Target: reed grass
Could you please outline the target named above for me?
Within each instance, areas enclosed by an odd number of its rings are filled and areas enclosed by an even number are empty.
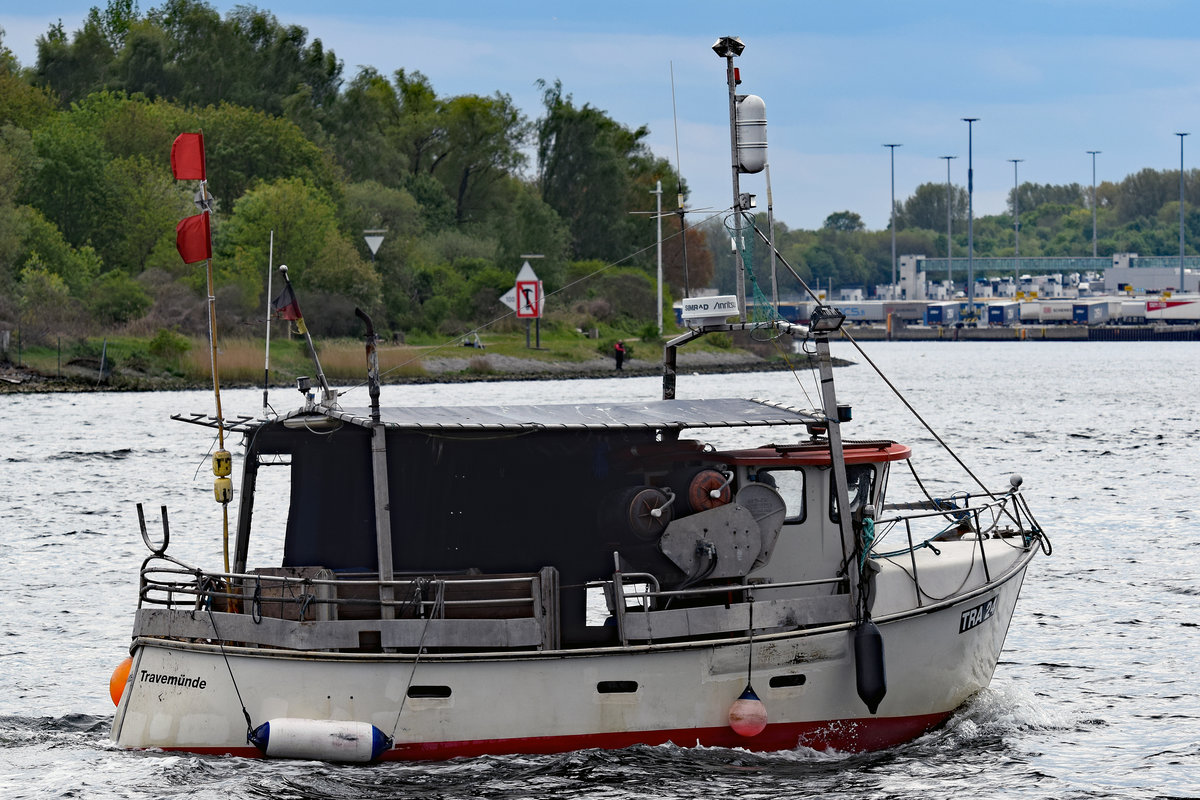
[[[264,354],[262,340],[226,340],[219,345],[217,366],[222,383],[260,383],[264,373]],[[364,345],[360,342],[342,340],[325,343],[318,347],[318,357],[326,377],[332,381],[361,381],[366,379],[367,363]],[[273,383],[289,384],[299,375],[313,376],[315,369],[303,341],[284,341],[271,344],[270,372]],[[381,347],[378,351],[380,370],[394,376],[417,377],[427,374],[419,360],[421,352],[430,348],[398,347]],[[210,377],[210,354],[206,340],[198,340],[185,356],[182,367],[185,378],[200,381]]]

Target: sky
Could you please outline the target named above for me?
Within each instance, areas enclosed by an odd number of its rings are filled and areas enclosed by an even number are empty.
[[[1200,166],[1200,2],[1190,0],[1008,0],[1004,3],[931,0],[760,0],[754,3],[544,0],[443,0],[439,3],[386,0],[264,0],[252,4],[271,11],[282,24],[299,24],[343,61],[346,80],[368,65],[389,76],[401,68],[426,74],[439,96],[507,93],[531,120],[543,111],[537,81],[559,81],[577,105],[590,104],[630,128],[647,126],[650,149],[677,165],[691,188],[689,207],[721,209],[732,203],[726,62],[710,48],[721,36],[739,36],[746,48],[735,62],[743,78],[739,93],[760,95],[766,104],[769,170],[775,219],[792,228],[817,228],[835,211],[856,211],[872,231],[887,227],[892,187],[891,143],[902,145],[894,150],[895,199],[903,202],[921,183],[945,183],[948,162],[953,184],[965,187],[969,155],[974,171],[975,215],[1002,213],[1016,173],[1021,182],[1091,185],[1094,149],[1097,182],[1116,181],[1143,168],[1179,169],[1182,131],[1197,134],[1183,141],[1184,159]],[[79,29],[93,1],[0,2],[4,43],[25,67],[36,63],[36,38],[60,19],[68,33]],[[757,194],[759,210],[766,208],[765,176],[743,175],[741,191]],[[210,2],[223,14],[240,3]],[[142,12],[158,4],[141,0]]]

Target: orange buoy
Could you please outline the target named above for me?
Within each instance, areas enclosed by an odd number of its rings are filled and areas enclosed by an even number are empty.
[[[114,670],[110,678],[109,688],[111,697],[114,705],[119,705],[122,695],[128,679],[132,664],[132,657],[127,657],[120,662]]]
[[[731,706],[729,713],[729,723],[734,732],[741,736],[749,738],[755,736],[765,729],[767,722],[767,715],[765,706],[748,683],[744,691]]]

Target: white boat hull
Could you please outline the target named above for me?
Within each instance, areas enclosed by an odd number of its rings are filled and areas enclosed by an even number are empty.
[[[432,759],[485,754],[538,753],[662,743],[781,750],[803,747],[857,751],[878,749],[909,740],[944,721],[953,710],[989,683],[1000,653],[1029,559],[1021,556],[991,585],[947,603],[876,618],[885,642],[887,694],[873,716],[856,694],[853,631],[843,625],[741,640],[495,656],[431,655],[414,662],[413,655],[294,652],[141,638],[134,643],[133,667],[114,721],[113,738],[119,746],[249,756],[261,755],[247,740],[242,701],[254,725],[277,717],[368,722],[396,740],[383,759]],[[767,709],[768,726],[754,737],[741,737],[729,725],[728,710],[744,689],[753,649],[752,684]]]

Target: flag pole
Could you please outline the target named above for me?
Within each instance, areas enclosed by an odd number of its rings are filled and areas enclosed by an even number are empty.
[[[229,523],[228,506],[233,496],[231,477],[232,457],[224,446],[224,424],[219,385],[214,281],[210,217],[213,204],[208,192],[203,132],[196,133],[180,133],[173,142],[170,157],[172,173],[176,180],[200,180],[200,188],[197,203],[201,213],[181,221],[176,227],[176,247],[186,265],[204,260],[206,264],[208,318],[211,370],[216,409],[216,425],[218,433],[218,448],[212,455],[214,499],[222,505],[224,570],[229,574]],[[201,241],[196,241],[198,233]]]
[[[307,327],[303,322],[302,314],[298,313],[300,323],[298,327],[304,335],[310,355],[314,363],[317,375],[317,380],[323,392],[323,402],[329,403],[334,398],[322,369],[311,335]],[[286,265],[280,265],[279,270],[285,283],[285,288],[294,300],[295,293],[288,275],[288,269]],[[299,310],[298,301],[295,301],[298,312]]]
[[[268,267],[267,275],[268,279],[266,297],[266,335],[264,369],[263,410],[265,418],[269,409],[268,400],[269,376],[270,349],[272,289],[273,265],[273,228],[270,233]]]
[[[213,261],[211,254],[211,232],[210,232],[209,255],[206,261],[206,270],[209,318],[210,359],[216,410],[216,417],[219,440],[219,450],[224,451],[224,429],[219,384],[217,360],[217,342]],[[211,207],[211,198],[208,193],[206,177],[200,181],[200,189],[203,199],[204,213],[208,213],[207,209]]]

